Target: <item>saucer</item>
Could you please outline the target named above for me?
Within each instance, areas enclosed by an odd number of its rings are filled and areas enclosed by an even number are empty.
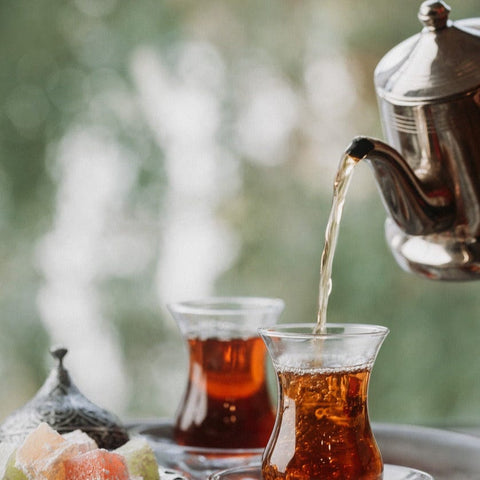
[[[176,471],[180,471],[194,480],[205,480],[212,473],[230,468],[244,466],[259,463],[263,452],[263,448],[250,449],[208,448],[178,445],[173,438],[173,422],[168,419],[161,419],[155,423],[145,424],[137,424],[130,427],[129,432],[143,436],[148,440],[154,451],[158,462],[162,467]]]
[[[208,480],[262,480],[261,468],[260,465],[250,465],[252,466],[232,468],[211,474]],[[384,468],[383,480],[435,480],[432,476],[424,472],[406,467],[394,465],[386,464]]]

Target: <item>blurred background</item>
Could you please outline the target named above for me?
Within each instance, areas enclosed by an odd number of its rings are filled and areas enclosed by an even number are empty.
[[[58,343],[70,349],[65,362],[79,388],[91,399],[126,419],[172,416],[185,384],[187,359],[181,336],[165,307],[168,302],[216,294],[282,297],[287,304],[281,322],[308,322],[316,319],[320,259],[332,196],[333,179],[342,153],[356,134],[382,137],[373,84],[373,71],[380,58],[397,43],[421,30],[417,15],[421,1],[349,0],[300,1],[193,0],[39,0],[28,2],[4,0],[0,3],[0,420],[33,396],[54,364],[47,350]],[[329,305],[329,321],[380,323],[392,329],[377,360],[370,389],[370,407],[372,420],[440,426],[480,425],[480,283],[435,283],[409,275],[397,266],[385,242],[383,226],[386,215],[368,166],[358,165],[347,197],[333,269],[333,290]],[[451,0],[452,20],[480,16],[480,0]]]

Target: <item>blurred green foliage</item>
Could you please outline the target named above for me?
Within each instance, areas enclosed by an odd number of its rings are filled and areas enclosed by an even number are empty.
[[[3,0],[0,5],[0,299],[0,418],[32,396],[44,379],[50,364],[47,353],[51,339],[38,308],[38,293],[45,280],[37,261],[40,240],[52,230],[58,205],[59,173],[56,158],[60,142],[73,129],[86,125],[100,128],[135,159],[137,173],[123,205],[126,217],[134,220],[135,230],[144,226],[153,244],[161,238],[166,198],[171,188],[165,169],[164,137],[156,135],[140,107],[131,59],[144,47],[155,50],[174,80],[178,77],[179,45],[193,41],[211,45],[221,58],[225,74],[225,90],[220,92],[221,127],[216,140],[236,161],[240,187],[223,198],[215,213],[239,238],[238,256],[215,281],[214,290],[218,293],[284,297],[287,307],[282,321],[307,321],[315,319],[319,262],[331,199],[330,182],[316,156],[338,150],[337,157],[320,159],[335,166],[353,133],[381,136],[372,82],[373,68],[384,53],[401,40],[419,31],[418,1],[387,2],[383,0],[269,1],[206,1],[171,0],[132,2],[117,0]],[[478,342],[480,338],[480,307],[479,284],[433,284],[400,271],[383,240],[384,211],[370,174],[360,167],[347,199],[334,266],[329,321],[356,321],[385,324],[392,330],[379,356],[371,384],[371,409],[373,420],[425,424],[480,423]],[[182,375],[177,382],[163,381],[174,362],[180,372],[186,364],[181,340],[155,292],[156,257],[134,275],[104,275],[94,286],[101,299],[101,311],[115,329],[129,387],[122,416],[170,416],[181,393]],[[233,122],[242,104],[242,73],[252,63],[278,73],[311,116],[297,122],[282,161],[262,165],[239,148]],[[308,130],[315,127],[305,91],[305,65],[313,59],[333,55],[343,57],[355,82],[355,91],[344,92],[345,98],[356,97],[343,129],[320,138],[312,157],[308,144]],[[480,15],[479,0],[452,1],[455,19]],[[130,100],[129,115],[108,95],[113,91]]]

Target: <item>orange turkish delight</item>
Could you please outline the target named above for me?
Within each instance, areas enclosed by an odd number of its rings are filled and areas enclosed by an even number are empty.
[[[102,449],[97,449],[76,456],[69,459],[65,460],[64,464],[65,470],[65,480],[130,480],[129,472],[124,458],[119,454]]]

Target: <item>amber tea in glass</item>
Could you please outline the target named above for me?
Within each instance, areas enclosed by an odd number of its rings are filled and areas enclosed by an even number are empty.
[[[388,331],[386,327],[354,324],[327,324],[324,333],[313,333],[314,324],[290,324],[259,330],[269,350],[277,376],[279,391],[276,423],[262,459],[262,474],[264,480],[304,479],[381,480],[383,471],[382,458],[371,429],[367,406],[368,385],[371,371],[378,351]]]
[[[267,348],[257,332],[258,327],[272,326],[283,309],[283,302],[277,299],[241,297],[237,298],[218,298],[193,302],[186,302],[168,305],[186,340],[189,354],[189,369],[187,386],[175,418],[174,437],[177,443],[183,445],[230,449],[262,448],[266,445],[275,421],[275,415],[267,383],[265,362]]]

